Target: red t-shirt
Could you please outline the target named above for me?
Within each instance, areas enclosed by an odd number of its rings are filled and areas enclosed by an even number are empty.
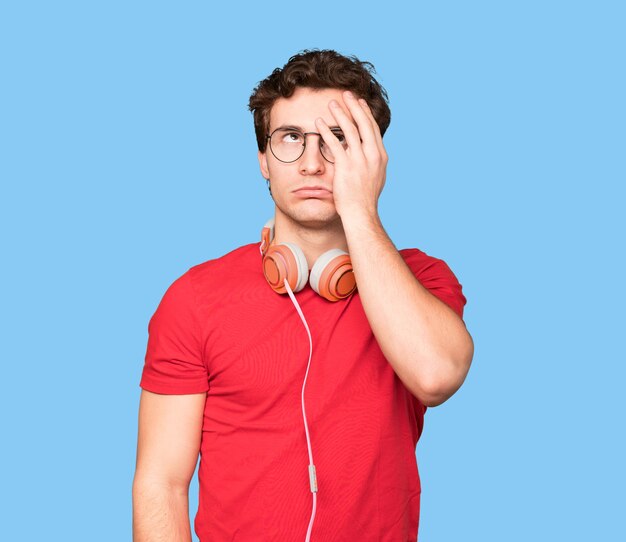
[[[208,392],[204,411],[199,472],[200,495],[194,529],[201,541],[304,541],[313,505],[308,473],[308,453],[301,408],[301,391],[309,354],[307,333],[289,297],[274,293],[266,282],[262,272],[259,243],[245,245],[224,256],[193,267],[170,286],[150,322],[147,352],[141,383],[142,389],[161,394],[184,394]],[[421,489],[415,454],[426,408],[406,389],[384,357],[372,333],[357,292],[350,299],[332,303],[323,299],[308,286],[296,295],[312,333],[313,355],[304,398],[318,483],[317,508],[311,539],[316,542],[416,541],[418,528]],[[400,252],[422,285],[462,317],[465,300],[459,282],[445,262],[413,248]]]

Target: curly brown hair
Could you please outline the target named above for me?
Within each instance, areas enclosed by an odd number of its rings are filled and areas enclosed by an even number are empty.
[[[258,147],[261,152],[266,151],[270,114],[271,109],[277,99],[291,97],[298,87],[321,89],[332,88],[347,90],[366,100],[383,136],[390,123],[391,114],[388,104],[387,92],[374,77],[375,70],[372,63],[360,60],[355,56],[344,56],[333,50],[324,50],[312,49],[303,51],[291,57],[282,68],[277,68],[265,79],[259,82],[250,97],[248,107],[253,114],[254,124]]]

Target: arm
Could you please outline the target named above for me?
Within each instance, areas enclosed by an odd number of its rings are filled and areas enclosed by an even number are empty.
[[[385,232],[378,216],[378,199],[384,186],[388,159],[378,125],[365,101],[344,93],[344,101],[354,123],[336,101],[331,101],[328,107],[347,138],[348,148],[344,150],[321,117],[315,121],[317,127],[336,158],[333,185],[334,202],[342,221],[363,307],[374,334],[385,356],[407,388],[426,406],[440,405],[458,390],[466,376],[473,356],[473,342],[461,318],[420,284],[406,264]]]
[[[351,258],[363,307],[374,334],[385,356],[407,388],[426,406],[435,406],[444,402],[458,390],[467,375],[473,355],[473,342],[462,320],[453,310],[423,287],[406,264],[385,232],[377,216],[350,215],[343,220]]]
[[[197,462],[200,446],[203,412],[207,393],[184,395],[161,395],[142,390],[140,404],[137,462],[133,486],[133,542],[191,542],[191,536],[188,509],[188,488]]]

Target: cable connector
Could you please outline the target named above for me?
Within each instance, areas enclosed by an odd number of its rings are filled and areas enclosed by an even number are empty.
[[[311,492],[315,494],[318,490],[315,465],[311,464],[310,466],[309,464],[309,473]]]

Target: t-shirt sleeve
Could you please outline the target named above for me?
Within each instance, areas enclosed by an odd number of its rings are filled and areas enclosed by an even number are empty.
[[[209,390],[208,373],[203,357],[202,334],[190,273],[186,273],[169,287],[162,299],[148,326],[149,335],[145,360],[140,386],[145,390],[161,394],[182,394],[201,393]]]
[[[432,294],[451,308],[459,317],[463,318],[464,307],[466,303],[466,299],[462,291],[462,286],[453,272],[443,260],[432,257],[423,252],[416,249],[409,249],[400,251],[407,264],[421,284]],[[418,422],[418,434],[421,434],[423,426],[423,417],[428,408],[413,396],[414,404]]]
[[[462,286],[455,275],[445,261],[430,256],[416,249],[409,249],[403,255],[407,264],[412,270],[414,274],[421,284],[432,294],[451,308],[459,317],[463,318],[464,307],[467,301],[462,290]]]

